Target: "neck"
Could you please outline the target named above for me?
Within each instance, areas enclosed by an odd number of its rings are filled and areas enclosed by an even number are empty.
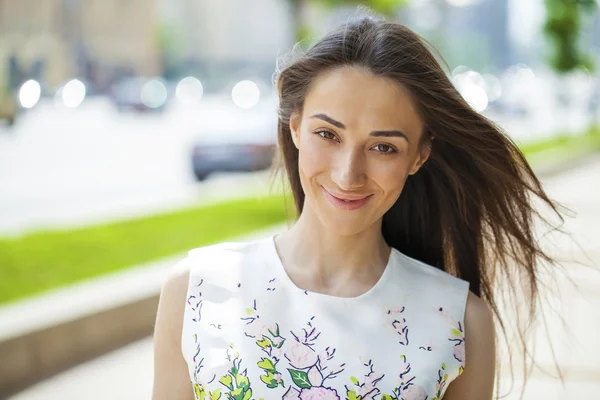
[[[381,233],[381,221],[362,231],[350,234],[342,234],[322,225],[318,219],[304,212],[292,228],[276,237],[275,241],[278,252],[287,273],[298,286],[308,290],[327,293],[344,293],[352,296],[351,292],[362,292],[367,290],[379,280],[389,260],[391,249],[384,239]]]

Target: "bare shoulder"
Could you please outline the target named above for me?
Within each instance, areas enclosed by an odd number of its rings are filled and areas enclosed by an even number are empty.
[[[464,320],[465,338],[465,368],[463,374],[456,378],[449,386],[443,400],[484,400],[492,399],[496,366],[495,331],[493,312],[485,301],[470,291],[467,300]]]
[[[190,272],[190,262],[189,258],[185,258],[174,265],[169,272],[166,279],[163,284],[162,292],[166,295],[176,295],[185,296],[188,287]]]
[[[153,399],[158,400],[175,398],[182,399],[189,399],[193,398],[185,360],[181,351],[181,341],[185,308],[185,301],[190,273],[190,267],[189,258],[182,260],[173,267],[163,284],[159,301],[154,332],[154,368]]]
[[[188,257],[175,264],[169,273],[162,286],[159,303],[159,317],[163,317],[161,322],[166,322],[166,327],[170,330],[177,330],[171,333],[172,338],[179,338],[182,329],[183,321],[183,317],[185,309],[185,300],[189,283],[190,269],[190,263]]]
[[[465,313],[465,330],[472,330],[472,335],[494,334],[494,330],[493,313],[491,309],[485,301],[469,290]]]

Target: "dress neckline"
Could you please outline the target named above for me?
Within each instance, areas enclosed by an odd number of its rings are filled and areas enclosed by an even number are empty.
[[[276,247],[275,240],[277,234],[273,234],[266,239],[269,256],[275,266],[278,276],[294,291],[304,295],[332,301],[359,301],[373,296],[382,291],[390,279],[396,255],[397,250],[392,247],[390,253],[387,263],[383,272],[378,281],[367,291],[357,296],[350,297],[340,296],[336,296],[323,293],[306,290],[299,287],[292,281],[284,267]]]

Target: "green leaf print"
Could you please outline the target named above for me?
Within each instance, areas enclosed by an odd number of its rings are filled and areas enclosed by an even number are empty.
[[[237,389],[231,391],[229,395],[232,399],[237,400],[243,400],[244,392],[245,391],[241,388],[237,388]]]
[[[196,383],[193,385],[196,398],[201,399],[199,400],[204,400],[206,394],[203,385],[201,385]]]
[[[261,375],[260,378],[267,386],[267,387],[272,389],[277,387],[279,384],[275,378],[275,376],[272,372],[268,372],[267,375]]]
[[[271,360],[267,358],[262,358],[257,364],[258,367],[262,369],[266,372],[271,372],[276,373],[275,365],[273,364],[272,360]]]
[[[346,392],[347,400],[360,400],[360,398],[355,391],[351,390],[350,390]]]
[[[352,382],[353,383],[358,386],[359,384],[359,382],[357,378],[353,376],[351,376],[350,379]]]
[[[215,390],[209,393],[210,399],[211,400],[219,400],[221,397],[220,389],[215,389]]]
[[[253,390],[249,389],[248,390],[244,396],[242,400],[250,400],[252,397],[252,391]]]
[[[278,324],[276,324],[276,328],[275,332],[272,332],[269,328],[268,331],[273,337],[278,337],[280,333]]]
[[[264,349],[271,346],[271,342],[269,339],[265,337],[263,340],[260,340],[256,342],[257,345],[263,349]]]
[[[460,337],[462,336],[462,332],[461,332],[457,329],[456,328],[452,328],[452,332],[455,336]]]
[[[306,389],[311,387],[311,385],[307,373],[303,371],[288,369],[289,372],[294,383],[299,387],[303,389]]]
[[[236,387],[243,390],[247,389],[249,386],[249,379],[245,376],[239,373],[235,375]]]
[[[219,381],[219,382],[225,386],[230,390],[233,390],[232,379],[233,378],[229,375],[224,375],[226,376],[221,377]]]

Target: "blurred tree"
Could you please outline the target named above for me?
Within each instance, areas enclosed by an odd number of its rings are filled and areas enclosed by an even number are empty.
[[[160,60],[162,65],[163,77],[167,79],[175,78],[177,74],[177,67],[182,55],[181,40],[179,32],[175,26],[166,22],[162,22],[157,26],[156,33],[156,39],[159,50]]]
[[[551,66],[559,73],[565,73],[583,67],[589,70],[593,70],[593,61],[590,55],[580,49],[578,41],[580,36],[582,15],[587,12],[590,13],[596,10],[597,5],[596,0],[545,0],[546,12],[546,20],[544,26],[544,32],[553,45],[553,53],[549,61]]]
[[[306,6],[309,1],[331,7],[342,5],[364,5],[376,12],[389,16],[393,16],[398,9],[407,5],[411,0],[287,0],[290,2],[292,9],[294,30],[297,41],[302,41],[308,38],[310,32],[305,19]]]

